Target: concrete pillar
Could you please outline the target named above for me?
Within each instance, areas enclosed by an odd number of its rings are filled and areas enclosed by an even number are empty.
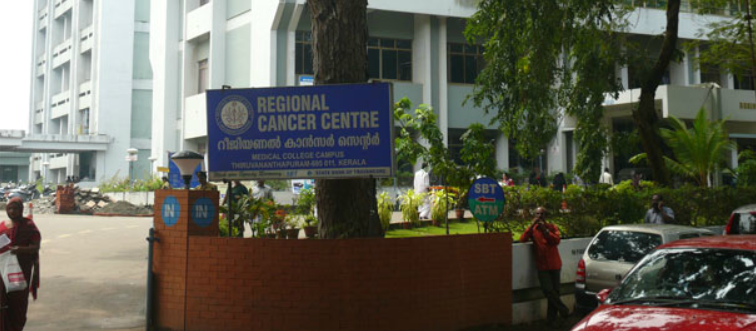
[[[416,105],[422,103],[432,103],[432,71],[433,71],[431,55],[433,50],[431,44],[431,30],[430,15],[415,14],[414,19],[413,58],[413,83],[422,84],[423,100],[410,100]]]
[[[297,85],[297,79],[295,70],[296,66],[296,56],[295,52],[296,46],[296,28],[302,16],[304,8],[304,4],[295,4],[291,19],[287,28],[286,72],[286,85],[291,86]],[[254,43],[250,43],[254,52]],[[279,85],[284,82],[278,82]]]
[[[153,81],[151,157],[155,159],[154,167],[168,166],[167,151],[177,151],[179,148],[177,130],[179,129],[178,120],[181,116],[181,103],[180,99],[182,83],[177,78],[181,77],[177,63],[183,63],[179,48],[181,36],[180,17],[184,12],[180,10],[180,0],[171,0],[169,1],[152,1],[150,11],[150,60],[153,70]]]
[[[495,149],[495,154],[497,165],[497,169],[505,170],[509,169],[509,159],[508,161],[509,153],[508,138],[502,134],[498,134],[500,135],[496,138]]]
[[[209,65],[209,89],[220,89],[225,81],[225,65],[226,9],[226,1],[212,1],[212,19],[210,45],[208,61]]]
[[[438,107],[439,115],[439,127],[443,135],[443,140],[445,145],[448,146],[449,111],[448,102],[447,53],[447,21],[445,17],[439,17],[438,32],[439,39],[437,51],[439,61],[437,65],[439,93],[439,103]]]

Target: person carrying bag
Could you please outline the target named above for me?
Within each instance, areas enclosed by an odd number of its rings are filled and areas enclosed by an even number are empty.
[[[41,234],[32,220],[23,217],[23,200],[15,198],[9,201],[6,206],[6,213],[10,219],[0,223],[0,265],[3,269],[0,293],[0,331],[22,331],[25,327],[28,304],[28,299],[30,292],[36,300],[39,283],[39,252],[41,240]]]

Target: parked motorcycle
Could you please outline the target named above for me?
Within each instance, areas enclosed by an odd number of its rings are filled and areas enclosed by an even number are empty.
[[[12,199],[16,197],[20,198],[24,202],[30,201],[36,199],[40,197],[40,193],[37,189],[35,185],[30,184],[28,185],[23,185],[15,189],[11,189],[9,196],[8,194],[8,199]]]

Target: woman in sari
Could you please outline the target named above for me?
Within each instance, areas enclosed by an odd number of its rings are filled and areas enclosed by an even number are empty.
[[[0,253],[9,252],[17,256],[19,263],[28,286],[22,291],[6,292],[4,283],[0,280],[0,331],[22,331],[26,322],[29,292],[36,300],[39,283],[39,265],[38,253],[40,248],[41,234],[32,220],[27,218],[23,217],[23,201],[17,197],[7,202],[6,209],[7,214],[10,219],[0,223],[0,238],[4,235],[10,240],[9,244],[0,249]]]

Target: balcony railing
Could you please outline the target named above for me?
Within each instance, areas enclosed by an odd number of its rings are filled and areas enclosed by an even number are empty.
[[[70,37],[63,42],[54,48],[52,61],[53,63],[53,67],[56,67],[60,65],[69,61],[71,57],[70,51],[72,48],[72,41]]]
[[[84,53],[91,50],[94,42],[93,37],[94,29],[92,24],[80,31],[80,53]]]
[[[88,82],[82,83],[79,87],[79,95],[78,93],[79,101],[78,106],[79,110],[89,108],[91,108],[91,81],[86,81]]]
[[[727,16],[735,16],[742,12],[745,12],[745,4],[741,1],[729,1],[727,5],[719,6],[704,5],[700,1],[681,0],[680,12],[708,14]],[[624,0],[625,4],[634,7],[666,10],[667,6],[667,0]]]
[[[54,6],[54,17],[57,18],[69,10],[73,7],[73,0],[56,0]]]
[[[42,29],[47,27],[48,9],[47,3],[39,10],[38,14],[39,22],[39,29]]]
[[[46,68],[46,60],[47,56],[46,53],[37,58],[37,76],[39,76],[44,75]]]
[[[51,119],[52,119],[68,115],[70,112],[70,94],[69,89],[65,91],[57,94],[52,97],[51,102]]]

